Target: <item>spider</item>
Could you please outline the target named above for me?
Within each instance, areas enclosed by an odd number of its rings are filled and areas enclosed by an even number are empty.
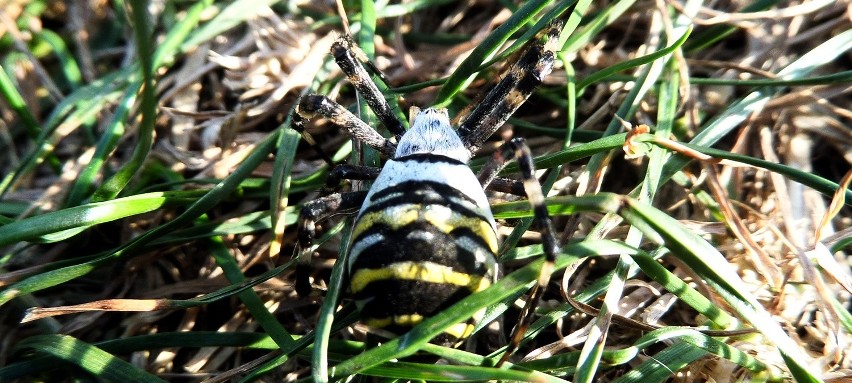
[[[387,139],[342,106],[322,95],[309,95],[301,98],[293,116],[293,126],[316,148],[304,129],[306,123],[317,115],[326,118],[353,138],[379,151],[387,160],[381,169],[347,165],[334,167],[329,177],[329,185],[336,185],[343,179],[375,179],[370,190],[332,194],[304,204],[300,214],[298,235],[300,264],[297,268],[296,291],[303,296],[311,291],[308,265],[317,222],[341,212],[358,210],[349,245],[347,269],[350,293],[361,313],[361,321],[369,327],[400,334],[465,297],[488,287],[496,281],[498,242],[495,223],[484,190],[490,186],[524,192],[533,208],[535,221],[541,229],[545,258],[545,265],[519,322],[503,360],[516,348],[524,331],[521,325],[527,322],[549,279],[559,249],[545,205],[541,187],[534,175],[532,156],[523,139],[517,138],[504,142],[477,175],[468,166],[468,162],[480,147],[519,107],[552,70],[555,46],[562,23],[553,22],[530,44],[522,50],[502,78],[454,130],[446,109],[412,107],[410,114],[411,128],[406,131],[362,64],[369,62],[348,36],[339,37],[330,49],[335,61],[381,122],[396,137]],[[457,345],[471,334],[475,324],[482,316],[482,311],[468,320],[450,327],[431,342],[444,345]],[[496,176],[511,158],[518,162],[523,183],[515,186]]]

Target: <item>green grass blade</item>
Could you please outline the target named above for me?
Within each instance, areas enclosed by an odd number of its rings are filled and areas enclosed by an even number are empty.
[[[141,168],[150,151],[153,141],[154,121],[158,110],[153,72],[173,57],[181,43],[195,26],[201,16],[201,12],[211,4],[210,0],[197,3],[189,10],[181,21],[154,50],[150,44],[150,21],[144,1],[139,0],[131,6],[137,49],[141,64],[135,68],[141,72],[141,80],[131,81],[126,89],[121,108],[115,114],[108,130],[115,133],[123,130],[122,125],[129,112],[128,105],[132,105],[140,88],[142,93],[140,111],[142,115],[138,133],[139,140],[129,161],[93,193],[92,201],[103,201],[113,198],[119,194]],[[86,178],[81,180],[79,186],[75,185],[73,199],[69,199],[70,203],[78,202],[89,187],[92,178],[100,169],[102,164],[101,159],[111,150],[112,140],[104,138],[99,145],[98,160],[91,163],[85,171]]]
[[[357,27],[356,37],[358,44],[366,56],[369,61],[375,60],[376,16],[376,10],[373,2],[369,0],[361,1],[361,9],[360,20],[357,24],[353,25],[353,29]],[[361,145],[361,153],[359,158],[357,152],[353,152],[352,160],[356,163],[363,161],[362,165],[377,167],[381,167],[381,158],[378,152],[374,149],[365,145]],[[358,117],[372,127],[380,127],[377,117],[366,101],[364,95],[358,94]],[[381,93],[385,94],[386,88],[381,81],[376,81],[376,77],[371,74],[371,78],[374,84],[377,84]]]
[[[563,41],[574,32],[582,17],[586,12],[591,2],[590,0],[577,1],[575,0],[561,0],[550,9],[528,30],[524,33],[509,47],[504,50],[499,54],[482,64],[476,71],[480,71],[497,63],[502,62],[510,58],[512,54],[520,49],[542,29],[553,20],[559,17],[568,10],[571,15],[565,23],[560,34],[560,41]],[[561,48],[558,53],[565,53]],[[562,46],[561,42],[558,46]]]
[[[163,41],[158,43],[149,64],[155,69],[172,64],[177,53],[181,51],[186,51],[192,48],[196,48],[203,41],[187,41],[189,34],[197,30],[197,25],[205,13],[215,1],[211,0],[202,0],[194,3],[185,13],[176,25],[171,26]],[[207,37],[204,41],[212,40],[216,35]],[[257,8],[249,8],[253,10]]]
[[[17,181],[45,160],[53,149],[57,147],[55,133],[58,129],[70,130],[98,115],[107,104],[117,98],[120,93],[119,89],[129,81],[133,81],[139,73],[132,66],[108,74],[77,90],[60,102],[53,110],[42,127],[34,145],[36,149],[31,151],[23,158],[15,171],[6,175],[0,183],[0,196],[5,195]]]
[[[257,10],[263,7],[279,2],[278,0],[238,0],[226,4],[222,10],[207,22],[197,28],[193,28],[191,23],[187,25],[190,29],[191,34],[180,47],[180,51],[186,51],[203,43],[211,40],[221,35],[227,31],[238,26],[257,15]],[[208,0],[203,2],[199,2],[188,14],[192,16],[197,21],[210,6],[213,2]],[[161,62],[170,61],[163,55],[157,61]]]
[[[677,371],[687,366],[691,363],[707,355],[706,351],[686,343],[677,343],[654,355],[637,367],[628,372],[616,380],[617,383],[653,383],[657,382],[662,383],[670,380],[672,376],[672,371]]]
[[[580,93],[587,87],[605,79],[617,73],[646,64],[651,63],[656,60],[671,54],[681,47],[687,40],[691,32],[691,27],[676,41],[669,46],[662,49],[643,56],[621,62],[593,73],[579,81],[577,85],[578,93]]]
[[[140,112],[142,116],[137,135],[138,140],[129,161],[125,164],[96,191],[93,197],[93,201],[102,201],[111,199],[118,195],[142,166],[147,157],[153,144],[154,125],[158,109],[157,105],[153,62],[152,58],[153,50],[151,46],[152,38],[152,22],[147,7],[147,2],[143,0],[132,0],[129,7],[138,56],[140,61],[141,81],[138,86],[142,89]],[[135,93],[136,83],[127,88],[129,92]]]
[[[24,125],[30,137],[35,138],[39,136],[41,131],[41,126],[29,110],[22,96],[4,68],[0,65],[0,93],[9,106],[16,114]]]
[[[193,202],[202,194],[195,191],[190,192],[159,192],[142,194],[110,201],[90,204],[43,214],[16,221],[0,227],[0,246],[5,246],[23,241],[33,241],[45,236],[62,232],[67,230],[84,229],[98,224],[153,211],[167,207],[185,205]],[[57,240],[66,236],[51,238]]]
[[[292,337],[269,311],[264,304],[263,300],[258,296],[256,292],[250,289],[244,289],[237,294],[239,298],[265,331],[275,341],[277,345],[283,349],[289,349],[294,348],[295,342]],[[240,284],[247,281],[241,270],[239,265],[223,242],[221,238],[216,237],[210,239],[211,247],[211,254],[229,282],[233,284]],[[270,278],[286,268],[286,267],[280,269],[275,268],[275,273],[265,273],[270,275]]]
[[[496,54],[497,49],[523,26],[532,21],[536,14],[553,1],[551,0],[534,0],[524,3],[508,20],[498,27],[473,50],[470,55],[466,58],[446,81],[439,92],[435,103],[435,107],[446,107],[455,95],[469,84],[473,79],[480,65]]]
[[[731,132],[751,115],[762,109],[769,100],[784,88],[771,87],[757,89],[735,102],[718,115],[703,128],[689,143],[709,148]],[[802,78],[820,67],[832,62],[841,54],[852,49],[852,29],[839,34],[803,55],[779,72],[778,77],[785,80]],[[668,179],[688,162],[684,159],[674,159],[666,164],[663,175],[664,180]]]
[[[48,29],[42,29],[35,37],[51,46],[52,51],[56,56],[60,63],[60,67],[70,89],[77,89],[81,86],[83,79],[82,74],[74,56],[68,49],[68,47],[59,35],[53,31]]]
[[[405,16],[421,10],[425,10],[431,8],[435,8],[453,2],[453,0],[415,0],[402,3],[386,5],[376,11],[376,18],[381,19]],[[331,24],[340,25],[341,21],[339,16],[335,15],[323,19],[313,24],[312,29],[324,27]],[[361,21],[361,13],[356,13],[348,17],[350,21]]]
[[[623,146],[626,135],[626,133],[622,133],[597,139],[590,142],[573,146],[551,154],[536,157],[534,163],[537,169],[545,169],[568,163],[592,156],[598,153],[604,153],[612,150],[619,149]],[[507,175],[518,171],[517,164],[511,162],[502,173]],[[475,170],[479,169],[482,165],[477,162],[471,167]]]
[[[421,364],[399,362],[395,363],[388,363],[365,370],[363,374],[377,377],[399,379],[409,381],[452,382],[466,381],[475,382],[494,381],[539,382],[568,383],[567,381],[553,377],[549,375],[534,371],[509,370],[490,367],[445,365],[435,364]]]
[[[627,277],[632,265],[625,259],[627,255],[621,254],[608,287],[599,313],[594,321],[594,325],[591,329],[580,353],[574,378],[574,382],[580,382],[585,383],[594,381],[596,373],[599,368],[610,326],[612,315],[618,312],[619,302],[622,296]]]
[[[174,219],[145,233],[117,249],[98,256],[83,263],[65,267],[33,276],[11,285],[0,294],[0,305],[4,304],[14,297],[52,287],[87,274],[98,267],[109,262],[122,257],[139,249],[153,240],[165,235],[177,228],[189,224],[232,193],[240,184],[266,157],[271,151],[278,138],[278,134],[273,134],[257,144],[256,148],[232,174],[214,187],[191,205],[180,215]]]
[[[728,329],[737,324],[737,319],[722,310],[706,297],[702,295],[692,287],[660,264],[655,258],[641,251],[637,251],[636,253],[631,255],[633,259],[646,275],[661,285],[665,290],[674,294],[683,302],[693,308],[719,328]]]
[[[110,354],[128,354],[134,352],[170,348],[233,347],[239,347],[253,349],[274,349],[278,347],[268,335],[260,333],[236,333],[201,331],[194,331],[190,332],[169,332],[143,335],[125,338],[115,339],[95,343],[94,346]],[[10,363],[0,368],[0,381],[6,382],[62,368],[63,365],[55,363],[55,359],[49,356],[34,356],[21,361]]]
[[[720,85],[743,86],[755,86],[778,87],[815,85],[829,85],[852,82],[852,71],[841,71],[835,73],[805,77],[787,80],[781,79],[721,79],[694,77],[690,79],[690,84],[703,85]]]
[[[271,181],[269,198],[270,206],[275,207],[271,210],[273,233],[274,238],[270,246],[270,255],[281,257],[280,251],[280,238],[283,237],[288,222],[280,218],[280,213],[286,211],[290,206],[289,196],[291,192],[292,181],[291,172],[297,147],[301,136],[295,131],[290,128],[291,118],[289,118],[279,128],[281,133],[275,158],[276,165],[273,169]],[[294,112],[292,107],[290,113]]]
[[[129,113],[136,101],[136,92],[137,88],[133,87],[127,89],[123,95],[113,115],[112,119],[103,132],[90,162],[81,172],[71,189],[66,200],[65,206],[76,206],[83,202],[88,195],[95,189],[95,181],[98,174],[106,163],[109,155],[116,147],[125,132],[125,125],[124,120]]]
[[[344,255],[335,262],[329,282],[326,296],[320,309],[320,313],[315,330],[316,341],[313,345],[314,349],[312,355],[313,377],[315,381],[320,382],[328,381],[328,348],[331,341],[330,337],[339,302],[346,289],[344,282],[346,278],[346,266],[348,262],[348,246],[353,226],[351,222],[346,222],[341,241],[339,254]]]
[[[723,159],[740,162],[783,175],[786,178],[802,184],[819,192],[830,198],[840,186],[834,182],[809,172],[802,171],[793,167],[727,151],[689,143],[679,143],[686,147],[715,158]],[[846,205],[852,204],[852,190],[846,190]],[[687,161],[688,159],[681,157],[678,161]],[[649,142],[654,143],[653,138]]]
[[[688,52],[704,49],[717,42],[723,39],[727,36],[738,31],[739,27],[734,25],[724,24],[719,24],[708,28],[697,35],[684,46],[684,50]],[[747,13],[761,11],[768,9],[774,5],[778,4],[779,0],[759,0],[751,2],[741,10],[736,12]]]
[[[681,328],[674,326],[653,331],[643,336],[634,343],[644,349],[652,344],[664,342],[672,340],[688,343],[709,353],[730,361],[748,369],[753,372],[760,372],[766,370],[766,365],[757,360],[745,352],[739,350],[721,341],[689,328]]]
[[[631,199],[624,199],[626,205],[620,214],[631,224],[641,223],[640,228],[652,228],[656,235],[662,236],[668,248],[695,271],[745,319],[761,332],[778,347],[793,375],[798,381],[819,381],[814,373],[810,371],[807,363],[808,359],[798,346],[771,317],[755,298],[747,293],[748,289],[733,268],[715,248],[700,237],[681,226],[672,218],[660,211]]]
[[[613,23],[636,2],[633,0],[623,0],[621,1],[607,3],[604,9],[598,12],[596,16],[577,31],[569,36],[561,36],[565,40],[562,46],[562,52],[576,52],[591,42],[592,38],[598,36],[603,28]]]
[[[94,346],[67,335],[41,335],[27,338],[16,346],[21,350],[30,350],[45,354],[51,355],[67,363],[77,366],[95,376],[107,381],[118,382],[165,382],[165,381],[141,369]]]

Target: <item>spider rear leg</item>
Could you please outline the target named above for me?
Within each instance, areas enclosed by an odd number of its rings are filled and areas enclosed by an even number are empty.
[[[374,148],[388,158],[393,158],[397,146],[389,140],[383,137],[376,131],[345,108],[327,97],[320,95],[308,95],[301,98],[293,116],[293,128],[300,132],[304,132],[307,121],[317,115],[325,117],[335,125],[345,130],[350,137]],[[305,137],[309,143],[314,140]]]
[[[359,92],[384,126],[398,138],[405,133],[403,123],[397,118],[392,109],[362,64],[366,63],[382,78],[381,72],[369,61],[364,53],[352,40],[349,36],[341,36],[332,44],[331,52],[337,64],[347,77],[349,81]]]
[[[299,260],[296,267],[296,290],[299,296],[308,296],[311,290],[309,278],[312,270],[310,261],[313,251],[313,243],[316,233],[316,223],[335,215],[357,211],[365,200],[367,194],[366,190],[357,192],[337,193],[308,202],[304,205],[300,212],[298,228],[298,237],[299,251],[297,255]]]
[[[471,153],[475,153],[480,146],[523,104],[541,82],[552,70],[558,36],[562,28],[562,21],[556,20],[547,26],[535,39],[538,43],[531,45],[521,52],[518,59],[502,77],[499,83],[493,87],[460,125],[458,131],[463,142]]]
[[[529,299],[521,312],[518,322],[512,331],[511,339],[506,351],[499,362],[498,366],[503,364],[517,348],[530,322],[533,318],[536,307],[552,274],[559,248],[549,216],[541,186],[536,178],[532,155],[529,148],[522,138],[516,138],[504,143],[494,154],[490,161],[486,163],[479,175],[480,183],[486,188],[510,159],[515,159],[519,165],[524,189],[528,199],[533,209],[535,222],[541,231],[543,249],[545,256],[545,262],[541,269],[537,283],[532,289]]]

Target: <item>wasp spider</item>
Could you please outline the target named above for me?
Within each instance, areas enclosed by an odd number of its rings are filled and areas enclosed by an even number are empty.
[[[429,108],[422,110],[412,108],[410,130],[405,130],[361,63],[366,61],[348,37],[339,38],[331,48],[334,59],[386,128],[395,135],[395,139],[386,139],[343,107],[323,95],[308,95],[300,100],[294,118],[294,127],[304,133],[306,121],[319,114],[345,130],[350,136],[378,150],[388,159],[381,169],[341,165],[332,171],[331,183],[336,184],[342,178],[375,180],[368,192],[336,193],[305,204],[301,212],[299,235],[302,261],[308,261],[317,222],[342,211],[359,209],[351,237],[347,267],[350,293],[359,307],[363,324],[400,334],[465,297],[489,287],[496,279],[498,242],[494,221],[484,189],[489,186],[508,160],[517,159],[523,179],[522,189],[534,209],[535,219],[541,229],[547,261],[526,310],[529,314],[548,280],[558,250],[528,147],[522,139],[514,139],[503,144],[477,176],[467,167],[471,156],[518,108],[551,71],[554,59],[554,47],[562,24],[553,23],[517,55],[518,59],[456,129],[452,127],[446,109]],[[477,317],[446,329],[433,343],[454,345],[470,335]],[[301,294],[310,293],[310,286],[304,264],[297,271],[297,291]],[[515,339],[523,331],[515,328]]]

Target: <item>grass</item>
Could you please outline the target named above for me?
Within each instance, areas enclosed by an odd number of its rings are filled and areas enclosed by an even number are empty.
[[[419,381],[504,380],[557,382],[830,381],[852,377],[850,294],[850,166],[849,101],[852,28],[846,8],[831,1],[718,3],[708,10],[700,2],[570,1],[486,2],[414,1],[397,4],[346,1],[339,10],[318,5],[252,1],[149,4],[140,0],[97,7],[41,1],[11,3],[0,12],[0,242],[0,381],[228,381],[339,380],[352,376]],[[378,125],[328,57],[328,44],[346,28],[391,81],[383,90],[402,118],[410,106],[443,105],[455,115],[493,83],[504,63],[555,16],[566,20],[555,71],[497,135],[525,137],[531,144],[563,247],[556,274],[509,368],[495,368],[520,306],[539,270],[541,250],[527,201],[494,192],[492,208],[504,239],[500,250],[506,275],[491,288],[467,298],[401,336],[378,345],[368,340],[347,297],[339,254],[345,254],[349,225],[344,217],[325,223],[317,248],[315,283],[325,294],[300,299],[293,290],[293,255],[298,206],[319,196],[328,169],[290,127],[290,113],[300,93],[326,94]],[[379,154],[351,145],[337,129],[319,119],[310,130],[335,161],[380,164]],[[473,339],[461,350],[431,345],[428,339],[483,308],[488,310]],[[479,152],[482,159],[500,142],[496,137]],[[438,356],[445,364],[423,362],[423,353]],[[651,130],[626,129],[623,120]]]

